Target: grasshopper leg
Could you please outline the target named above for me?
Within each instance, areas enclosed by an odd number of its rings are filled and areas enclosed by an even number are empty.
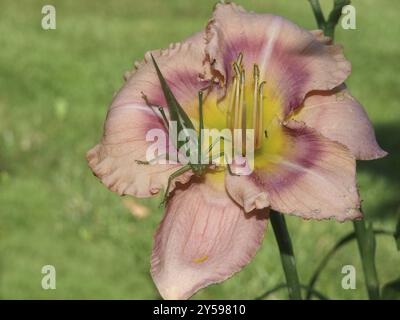
[[[161,201],[160,206],[164,205],[167,201],[168,199],[169,191],[172,181],[179,176],[190,170],[191,170],[191,166],[189,164],[182,167],[176,171],[171,174],[168,179],[167,188],[166,188],[162,202]]]
[[[159,111],[162,117],[163,123],[166,129],[168,129],[169,125],[168,120],[166,116],[165,112],[162,106],[151,104],[147,96],[147,94],[146,96],[142,90],[141,94],[143,99],[148,107],[157,115],[154,110],[153,108],[157,108]]]
[[[156,161],[161,160],[167,160],[169,155],[168,153],[163,153],[158,156],[148,161],[146,160],[134,160],[137,164],[142,165],[148,165],[156,163]]]

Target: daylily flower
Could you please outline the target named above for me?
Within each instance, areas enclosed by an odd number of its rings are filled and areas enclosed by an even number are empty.
[[[350,73],[350,63],[344,58],[342,46],[330,44],[320,31],[308,31],[279,16],[247,12],[240,6],[231,3],[217,5],[205,31],[167,49],[148,52],[143,61],[135,64],[135,69],[126,74],[126,83],[114,98],[108,112],[102,141],[86,154],[89,164],[94,173],[110,189],[120,194],[141,197],[153,196],[166,188],[169,176],[179,168],[180,164],[139,165],[135,160],[144,159],[149,142],[145,140],[147,131],[154,128],[165,130],[162,119],[147,106],[142,95],[142,91],[153,104],[168,107],[150,56],[154,57],[175,96],[195,124],[198,119],[197,93],[217,79],[219,83],[211,86],[204,98],[204,119],[206,128],[255,129],[255,170],[249,175],[232,175],[228,172],[210,170],[203,178],[195,178],[190,171],[174,180],[171,189],[175,189],[166,206],[165,215],[156,233],[151,261],[151,274],[162,297],[169,299],[188,298],[201,288],[225,280],[250,262],[261,244],[268,219],[268,208],[309,219],[335,218],[339,221],[361,218],[360,201],[356,183],[356,159],[368,160],[382,157],[386,154],[377,144],[372,126],[363,108],[351,95],[343,84]]]

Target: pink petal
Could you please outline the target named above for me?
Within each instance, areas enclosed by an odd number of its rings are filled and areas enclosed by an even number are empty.
[[[208,180],[192,184],[185,190],[176,190],[176,194],[170,199],[165,216],[156,233],[151,264],[151,273],[158,290],[164,299],[187,299],[200,289],[212,284],[223,281],[237,272],[250,262],[261,244],[267,221],[267,211],[255,211],[245,214],[243,210],[230,199],[222,186],[218,186],[214,183]]]
[[[153,65],[149,60],[150,53],[147,53],[144,61],[135,64],[136,69],[124,75],[127,81],[114,98],[108,113],[104,128],[104,133],[102,141],[87,153],[87,159],[93,172],[107,187],[116,192],[141,197],[151,196],[166,188],[169,177],[180,165],[149,165],[137,164],[137,160],[146,161],[146,151],[151,142],[146,142],[146,134],[151,129],[160,129],[165,131],[160,115],[156,116],[145,103],[142,97],[142,92],[146,94],[151,104],[166,106],[165,98]],[[204,81],[200,81],[199,76],[205,69],[203,63],[204,35],[199,33],[193,36],[183,43],[171,45],[168,49],[151,52],[180,103],[187,111],[193,109],[195,104],[197,111],[197,91],[204,86]],[[192,171],[188,171],[187,173],[174,181],[171,190],[177,181],[184,183],[188,181]]]
[[[197,95],[199,90],[205,87],[209,83],[202,78],[209,76],[209,66],[204,61],[204,50],[205,44],[204,33],[197,33],[181,43],[174,43],[170,45],[168,49],[150,51],[146,53],[143,61],[139,62],[135,62],[135,68],[131,71],[125,74],[126,83],[117,94],[114,98],[111,107],[112,108],[128,104],[143,104],[142,92],[146,94],[152,104],[168,107],[157,75],[151,59],[151,54],[153,55],[163,74],[175,96],[187,113],[197,111]]]
[[[93,172],[102,182],[109,189],[122,195],[127,194],[139,197],[147,197],[156,194],[162,189],[166,188],[169,176],[181,166],[177,165],[157,164],[146,165],[137,163],[136,160],[146,161],[146,150],[151,142],[146,142],[145,138],[148,130],[158,128],[156,129],[165,130],[160,120],[147,106],[131,105],[124,105],[110,110],[108,114],[104,129],[105,133],[101,143],[92,148],[87,154],[87,158],[89,165]],[[178,181],[184,183],[189,180],[191,172],[188,173],[175,180],[174,184]]]
[[[355,160],[347,148],[340,144],[324,137],[315,131],[291,120],[284,128],[285,139],[287,145],[284,153],[265,156],[262,168],[258,168],[249,176],[242,176],[226,175],[226,187],[229,194],[238,204],[248,208],[260,208],[268,206],[277,211],[300,216],[307,219],[324,219],[333,217],[340,221],[361,217],[359,196],[356,185],[355,170]]]
[[[261,79],[266,81],[266,91],[270,92],[270,96],[281,100],[284,116],[291,111],[300,106],[306,94],[313,90],[330,90],[342,83],[347,78],[351,71],[350,63],[344,58],[341,45],[325,45],[325,41],[319,36],[301,28],[289,21],[281,17],[268,14],[258,14],[246,11],[241,7],[233,3],[216,5],[213,17],[207,28],[207,42],[206,51],[211,62],[215,60],[213,66],[223,80],[229,83],[232,76],[232,62],[236,60],[239,53],[244,53],[243,61],[250,78],[254,62],[260,66]]]
[[[373,127],[364,109],[354,97],[349,92],[344,85],[328,92],[317,92],[307,97],[302,108],[294,115],[293,119],[305,122],[306,125],[315,129],[328,138],[332,140],[337,141],[347,146],[357,159],[364,160],[369,160],[384,157],[387,153],[380,148],[376,140]]]

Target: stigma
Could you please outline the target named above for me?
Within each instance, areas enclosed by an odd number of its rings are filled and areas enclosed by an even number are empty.
[[[257,64],[253,64],[252,90],[246,90],[246,73],[243,64],[243,54],[241,53],[237,56],[237,60],[232,63],[233,72],[232,87],[230,91],[227,118],[227,127],[232,130],[237,129],[242,129],[242,136],[244,137],[248,125],[254,130],[254,136],[255,150],[260,149],[262,145],[262,139],[267,136],[265,130],[263,130],[263,117],[264,95],[264,87],[266,82],[260,78],[260,71]],[[246,93],[252,95],[251,99],[246,99]],[[246,119],[248,115],[251,119]]]

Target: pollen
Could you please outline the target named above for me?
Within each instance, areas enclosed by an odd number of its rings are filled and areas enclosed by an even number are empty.
[[[197,258],[192,259],[193,262],[199,264],[204,262],[209,259],[208,255],[204,255],[203,257]]]

